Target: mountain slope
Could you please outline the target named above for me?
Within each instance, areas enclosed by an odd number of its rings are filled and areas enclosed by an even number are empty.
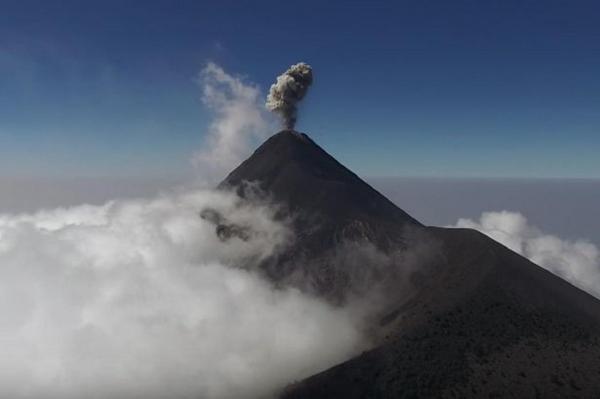
[[[317,213],[327,221],[322,224],[333,223],[338,227],[346,224],[348,217],[368,223],[383,222],[386,227],[405,224],[420,225],[418,222],[338,162],[315,143],[305,134],[292,131],[283,131],[270,138],[255,151],[253,155],[228,175],[222,185],[237,186],[244,181],[258,181],[263,189],[273,195],[276,201],[284,203],[293,211],[299,210],[305,213]]]
[[[222,187],[235,187],[244,195],[248,182],[255,182],[283,207],[283,215],[293,215],[292,227],[297,238],[284,253],[264,264],[266,273],[277,282],[285,282],[289,276],[302,275],[312,289],[334,302],[343,302],[349,293],[367,292],[386,287],[382,292],[387,298],[373,315],[376,347],[360,356],[289,387],[282,395],[286,398],[360,398],[445,397],[594,397],[600,390],[600,301],[564,281],[482,234],[470,229],[447,229],[423,226],[389,201],[336,161],[305,135],[286,130],[272,137],[222,182]],[[357,248],[368,248],[370,256],[360,257]],[[340,259],[339,253],[352,254]]]
[[[270,195],[274,202],[283,206],[282,214],[292,218],[291,224],[295,235],[295,242],[280,256],[263,265],[269,276],[278,282],[293,276],[296,281],[304,281],[319,294],[334,300],[342,300],[355,278],[337,259],[336,251],[343,245],[373,243],[378,251],[387,252],[406,246],[407,230],[423,227],[422,225],[330,156],[306,135],[292,131],[283,131],[271,137],[221,183],[220,188],[235,187],[243,197],[254,190],[245,183],[257,183],[262,190]]]
[[[381,327],[389,337],[387,342],[364,354],[288,388],[283,398],[486,398],[490,397],[539,398],[595,398],[600,390],[600,331],[599,326],[600,305],[597,300],[484,236],[472,231],[438,229],[447,260],[439,266],[413,298],[393,312],[394,319]]]

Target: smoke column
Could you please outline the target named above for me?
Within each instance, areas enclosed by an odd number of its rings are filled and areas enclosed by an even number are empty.
[[[270,91],[267,97],[266,106],[268,110],[275,112],[281,115],[286,129],[293,129],[297,119],[297,103],[303,99],[312,83],[313,79],[312,68],[307,64],[302,62],[291,66],[290,68],[278,77],[275,83],[271,86]]]

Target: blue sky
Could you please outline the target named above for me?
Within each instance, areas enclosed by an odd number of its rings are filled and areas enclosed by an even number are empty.
[[[190,173],[189,158],[201,142],[210,116],[203,108],[195,77],[209,59],[261,86],[265,92],[276,76],[295,61],[309,62],[315,69],[315,84],[301,108],[298,129],[307,132],[343,163],[365,176],[600,177],[600,26],[597,22],[600,6],[591,1],[333,1],[329,2],[179,1],[0,1],[0,174],[35,176],[169,176]]]

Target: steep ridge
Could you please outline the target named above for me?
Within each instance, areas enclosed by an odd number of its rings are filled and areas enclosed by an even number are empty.
[[[275,200],[284,203],[293,211],[300,210],[304,213],[317,213],[327,221],[322,224],[333,223],[338,227],[346,224],[348,219],[359,220],[366,223],[383,222],[385,227],[407,224],[416,225],[420,224],[328,154],[305,134],[292,131],[283,131],[270,138],[255,151],[253,155],[227,176],[221,186],[239,186],[242,181],[260,182],[261,188],[273,195]]]
[[[267,274],[276,281],[285,281],[288,276],[302,273],[318,293],[336,302],[343,301],[355,282],[356,269],[377,271],[379,279],[388,283],[387,300],[378,312],[373,328],[377,333],[377,346],[368,352],[287,388],[282,397],[309,399],[329,398],[518,397],[595,397],[600,390],[600,301],[548,272],[479,232],[467,229],[448,229],[423,226],[340,164],[305,135],[285,130],[270,138],[256,152],[229,175],[220,187],[236,188],[243,196],[249,181],[258,185],[289,215],[295,215],[292,224],[296,239],[286,252],[264,264]],[[336,254],[347,250],[349,243],[376,249],[382,257],[366,257],[355,265],[349,257],[336,258]]]

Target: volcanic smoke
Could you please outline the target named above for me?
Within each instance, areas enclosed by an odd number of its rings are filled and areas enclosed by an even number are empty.
[[[277,78],[276,82],[271,87],[267,97],[266,106],[268,110],[278,113],[282,116],[285,129],[293,129],[297,119],[297,103],[301,101],[306,94],[313,80],[312,68],[306,63],[300,62],[292,66]]]

